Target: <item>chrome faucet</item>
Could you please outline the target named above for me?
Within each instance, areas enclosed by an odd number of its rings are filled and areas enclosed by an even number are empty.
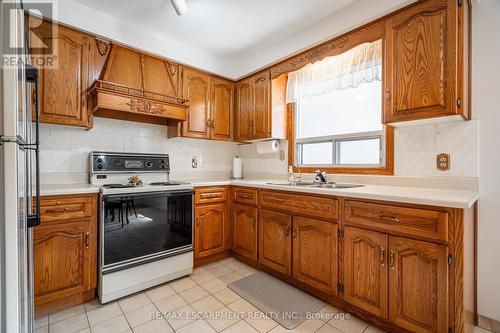
[[[320,170],[316,170],[315,182],[324,183],[326,183],[326,172],[321,172]]]

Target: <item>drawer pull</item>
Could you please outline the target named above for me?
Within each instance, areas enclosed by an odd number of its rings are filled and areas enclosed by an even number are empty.
[[[391,248],[390,253],[390,266],[391,270],[394,270],[395,258],[394,260],[395,254],[394,252]]]
[[[399,223],[400,221],[401,220],[397,217],[388,216],[384,215],[381,215],[380,214],[379,219],[388,221],[393,222]]]
[[[210,193],[206,194],[202,193],[201,196],[201,198],[208,199],[214,198],[218,198],[222,197],[222,194],[218,193],[219,194]]]
[[[61,213],[68,212],[70,209],[66,207],[64,208],[48,209],[44,212],[49,213]]]
[[[89,244],[90,232],[87,232],[86,234],[85,241],[85,245],[87,249],[89,246]]]
[[[238,193],[237,196],[239,198],[251,199],[252,197],[252,195],[250,194],[244,194]]]
[[[380,246],[380,262],[381,266],[385,266],[385,250],[383,246]]]

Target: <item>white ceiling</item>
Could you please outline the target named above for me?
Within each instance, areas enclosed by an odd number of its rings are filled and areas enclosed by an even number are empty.
[[[221,57],[231,57],[240,56],[278,41],[284,37],[289,36],[322,19],[355,0],[186,0],[189,7],[189,12],[181,17],[176,14],[169,0],[134,0],[130,1],[118,0],[76,0],[85,5],[158,34],[162,34],[209,54]]]
[[[171,59],[180,63],[205,70],[232,79],[237,79],[270,65],[308,48],[360,26],[416,0],[201,0],[187,0],[190,10],[186,15],[177,16],[169,0],[54,0],[55,8],[53,19],[86,31]]]

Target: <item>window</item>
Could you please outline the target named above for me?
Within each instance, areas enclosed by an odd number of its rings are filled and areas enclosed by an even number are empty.
[[[370,83],[365,83],[355,88],[340,90],[316,97],[304,99],[296,103],[295,139],[296,147],[297,165],[302,166],[313,165],[324,166],[383,166],[384,129],[381,120],[381,81],[374,81]]]
[[[294,102],[294,145],[293,149],[294,165],[301,168],[314,167],[318,168],[373,169],[382,169],[386,167],[386,130],[382,122],[381,46],[381,40],[371,43],[365,43],[337,56],[330,57],[289,74],[287,85],[287,102]]]

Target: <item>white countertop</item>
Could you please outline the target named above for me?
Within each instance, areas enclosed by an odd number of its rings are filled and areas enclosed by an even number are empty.
[[[367,185],[362,187],[343,189],[336,189],[316,188],[297,186],[284,186],[268,184],[269,183],[286,183],[286,181],[280,180],[208,180],[206,181],[192,181],[193,187],[232,185],[264,188],[278,190],[308,193],[313,193],[355,198],[381,200],[396,202],[428,205],[455,208],[470,208],[478,198],[478,192],[471,190],[443,189],[400,186]]]
[[[99,188],[93,185],[84,183],[82,184],[41,184],[41,196],[60,195],[83,194],[99,193]]]
[[[191,181],[193,187],[234,185],[288,191],[356,198],[382,200],[396,202],[428,205],[455,208],[470,208],[478,198],[478,192],[473,190],[444,189],[416,187],[398,186],[368,185],[361,187],[346,189],[333,189],[317,188],[294,186],[284,186],[268,184],[269,183],[284,183],[287,181],[281,180],[229,180],[195,180]],[[41,192],[41,196],[56,195],[62,195],[95,193],[99,192],[98,187],[88,184],[48,184],[42,185]]]

